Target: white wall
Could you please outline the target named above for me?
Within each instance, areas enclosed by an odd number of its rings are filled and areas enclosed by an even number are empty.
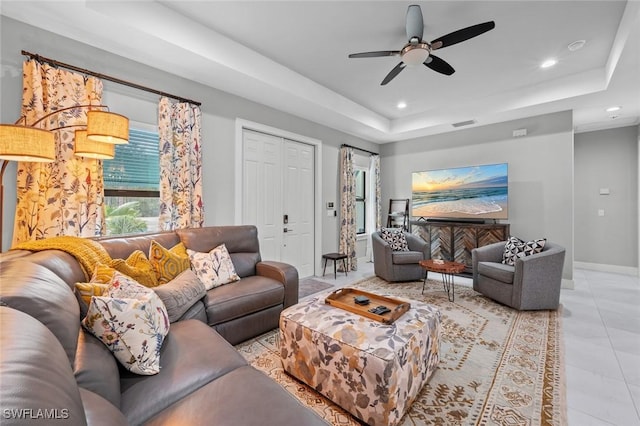
[[[20,115],[23,57],[20,52],[24,50],[57,60],[202,102],[203,169],[205,216],[205,225],[225,225],[234,223],[235,211],[234,175],[235,119],[240,118],[317,139],[322,140],[322,196],[323,202],[338,201],[338,151],[340,144],[345,143],[377,152],[378,146],[373,143],[256,103],[243,98],[202,85],[190,80],[188,75],[178,76],[103,51],[77,41],[62,37],[2,16],[0,22],[2,78],[0,82],[0,120],[4,123],[14,122]],[[111,110],[128,116],[132,121],[156,123],[156,105],[158,96],[105,81],[104,100]],[[10,245],[15,209],[15,164],[11,164],[5,175],[4,231],[2,246],[6,250]],[[322,252],[338,251],[338,226],[336,217],[329,217],[325,213],[321,218],[323,232]]]
[[[511,235],[527,240],[544,237],[567,248],[563,274],[564,280],[572,280],[573,258],[573,144],[572,115],[570,111],[556,113],[421,138],[408,141],[383,145],[381,150],[382,196],[385,204],[389,198],[411,198],[411,173],[416,171],[505,162],[509,164],[509,221]],[[527,127],[529,135],[519,138],[512,138],[512,130]]]
[[[575,174],[575,261],[580,262],[634,268],[638,268],[638,126],[633,126],[575,134],[575,157],[576,161]],[[600,195],[600,189],[609,189],[610,195]],[[599,216],[598,210],[604,211],[604,216]]]

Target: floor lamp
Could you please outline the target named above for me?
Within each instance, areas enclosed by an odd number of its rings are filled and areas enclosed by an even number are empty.
[[[37,162],[55,162],[56,155],[54,131],[71,127],[81,127],[86,129],[75,130],[75,155],[85,157],[100,159],[113,159],[115,154],[115,144],[128,144],[129,124],[127,117],[104,110],[108,108],[103,105],[78,105],[57,110],[47,114],[30,125],[26,125],[26,117],[22,117],[14,124],[0,125],[0,160],[2,160],[0,171],[0,251],[2,253],[4,204],[4,173],[10,161]],[[61,112],[73,109],[88,109],[87,116],[87,124],[65,126],[48,130],[35,127],[45,119]],[[22,121],[25,125],[18,125]]]

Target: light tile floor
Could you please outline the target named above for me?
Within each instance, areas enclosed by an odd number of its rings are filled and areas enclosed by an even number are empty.
[[[579,269],[574,271],[575,290],[563,289],[561,294],[567,390],[568,420],[570,426],[640,426],[640,282],[639,277]],[[359,261],[359,270],[348,274],[340,273],[335,280],[332,273],[318,278],[337,287],[342,287],[373,275],[373,263]],[[456,277],[455,284],[471,286],[471,279]],[[440,280],[439,274],[430,274],[430,278]]]

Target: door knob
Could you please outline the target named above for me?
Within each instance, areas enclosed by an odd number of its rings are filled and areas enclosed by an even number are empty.
[[[293,232],[293,230],[286,228],[284,228],[283,231],[285,233],[289,232]]]

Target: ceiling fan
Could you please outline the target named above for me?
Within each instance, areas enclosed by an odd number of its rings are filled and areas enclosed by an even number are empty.
[[[376,51],[350,54],[348,58],[365,58],[389,56],[401,56],[402,61],[393,68],[382,81],[381,85],[385,85],[398,75],[406,66],[414,66],[422,64],[435,71],[449,76],[455,72],[454,68],[445,61],[431,53],[432,51],[453,45],[475,37],[495,28],[495,21],[489,21],[461,29],[435,39],[429,43],[422,39],[424,29],[422,12],[420,5],[409,5],[406,16],[406,31],[408,42],[400,51]]]

